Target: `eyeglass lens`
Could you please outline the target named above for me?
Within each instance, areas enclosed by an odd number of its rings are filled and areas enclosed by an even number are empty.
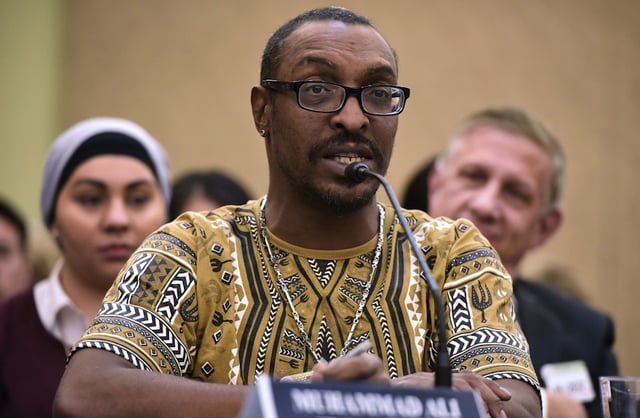
[[[346,91],[343,86],[326,83],[320,83],[308,82],[301,85],[298,94],[298,99],[301,106],[307,109],[328,112],[336,111],[342,107],[346,99]],[[402,90],[395,87],[379,85],[366,87],[360,90],[360,101],[364,110],[367,112],[375,114],[393,114],[402,110],[404,94]]]

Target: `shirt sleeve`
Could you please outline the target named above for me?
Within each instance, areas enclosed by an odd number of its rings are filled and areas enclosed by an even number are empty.
[[[94,321],[72,350],[70,357],[78,350],[85,348],[95,348],[109,351],[129,361],[137,368],[176,375],[186,375],[191,368],[198,337],[198,302],[196,290],[196,267],[198,255],[194,250],[192,228],[180,228],[190,223],[175,222],[165,226],[147,238],[125,265],[104,299],[103,304]]]
[[[448,223],[440,247],[440,252],[435,270],[440,269],[440,274],[447,325],[449,332],[447,344],[452,368],[471,371],[491,379],[512,378],[527,382],[539,390],[539,382],[531,361],[528,343],[517,321],[516,312],[512,299],[512,279],[502,264],[496,252],[473,224],[463,219],[455,221],[440,219],[435,222],[443,222]]]

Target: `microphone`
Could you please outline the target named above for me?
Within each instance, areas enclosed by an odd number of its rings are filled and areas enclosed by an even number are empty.
[[[428,286],[432,293],[436,306],[436,310],[438,321],[438,332],[440,342],[439,347],[435,373],[435,385],[439,387],[451,387],[452,375],[447,347],[446,326],[443,300],[440,290],[426,262],[404,215],[396,197],[389,184],[383,176],[370,170],[367,165],[361,162],[355,162],[348,165],[345,169],[344,175],[350,181],[354,183],[361,183],[369,176],[376,178],[384,188],[393,206],[418,260]]]
[[[361,162],[353,162],[348,165],[345,169],[344,174],[347,179],[352,182],[356,184],[361,183],[366,179],[369,173],[374,174],[376,173],[370,172],[367,165]]]

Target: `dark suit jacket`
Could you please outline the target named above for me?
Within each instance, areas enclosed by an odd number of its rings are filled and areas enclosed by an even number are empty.
[[[617,361],[612,348],[614,341],[614,326],[612,320],[605,314],[592,308],[577,300],[564,295],[548,287],[519,278],[514,281],[514,293],[517,303],[517,315],[523,331],[529,342],[532,360],[536,371],[543,385],[540,369],[544,364],[578,360],[583,360],[587,365],[596,396],[594,401],[585,404],[591,418],[603,417],[599,389],[598,376],[618,375]]]

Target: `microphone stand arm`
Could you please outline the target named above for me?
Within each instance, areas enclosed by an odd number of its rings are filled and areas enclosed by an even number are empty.
[[[447,347],[447,341],[444,306],[441,294],[439,288],[428,267],[419,247],[404,215],[395,194],[384,177],[379,174],[372,171],[367,168],[365,173],[376,178],[384,188],[395,210],[423,272],[429,288],[435,301],[437,320],[441,322],[438,327],[439,343],[438,355],[435,373],[435,385],[439,387],[451,387],[452,379],[452,375]]]

